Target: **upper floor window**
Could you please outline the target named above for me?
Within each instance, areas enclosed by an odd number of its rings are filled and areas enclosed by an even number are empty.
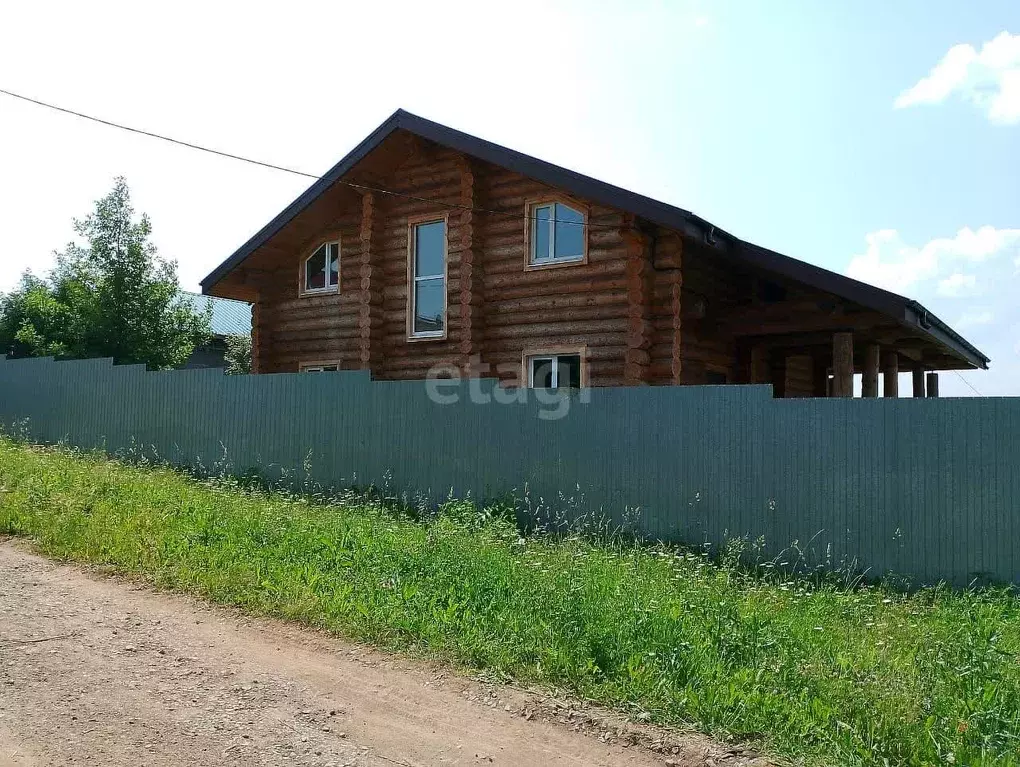
[[[339,242],[329,242],[319,245],[303,263],[302,292],[306,293],[329,292],[336,292],[339,282],[339,268],[340,246]]]
[[[447,256],[446,221],[441,219],[410,224],[409,237],[409,337],[416,338],[445,337],[446,325],[446,260]]]
[[[530,224],[530,244],[529,265],[543,265],[584,261],[586,255],[587,227],[586,216],[582,211],[560,202],[544,202],[530,205],[528,212]]]

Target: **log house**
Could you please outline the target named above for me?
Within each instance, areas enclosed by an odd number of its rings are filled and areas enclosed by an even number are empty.
[[[202,281],[202,292],[252,304],[254,372],[261,373],[361,369],[382,380],[425,378],[432,371],[454,368],[463,375],[496,377],[507,386],[716,385],[769,382],[776,397],[853,396],[853,374],[863,374],[863,396],[878,396],[880,365],[885,396],[896,396],[899,370],[913,370],[914,397],[937,394],[935,370],[987,368],[988,358],[917,302],[743,241],[689,212],[530,157],[400,110]]]

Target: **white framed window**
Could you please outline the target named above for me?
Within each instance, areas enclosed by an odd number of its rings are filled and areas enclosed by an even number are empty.
[[[339,284],[339,274],[340,244],[338,240],[320,244],[302,263],[301,282],[302,294],[310,294],[336,292]]]
[[[409,339],[446,338],[447,293],[446,284],[447,254],[447,222],[445,218],[410,222],[409,228],[408,335]]]
[[[327,372],[335,372],[339,370],[339,365],[335,363],[309,363],[300,365],[300,372],[310,373]]]
[[[528,387],[535,388],[557,389],[562,388],[579,389],[586,382],[583,373],[584,351],[565,351],[558,352],[526,354],[525,359]]]
[[[582,210],[562,202],[550,201],[530,204],[528,208],[529,232],[529,266],[538,266],[584,262],[587,256],[587,226],[586,215]]]

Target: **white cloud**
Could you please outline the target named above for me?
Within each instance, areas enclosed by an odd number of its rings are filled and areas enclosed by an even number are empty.
[[[953,46],[934,67],[929,74],[899,96],[894,103],[897,109],[923,104],[939,104],[955,93],[984,111],[992,122],[1002,124],[1020,123],[1020,36],[1003,31],[993,39],[984,43],[979,51],[967,42]]]
[[[972,294],[976,288],[977,282],[976,276],[972,274],[967,275],[957,272],[939,281],[937,291],[938,295],[950,297],[958,297]]]
[[[846,271],[850,276],[917,299],[936,315],[947,321],[992,359],[991,370],[967,374],[971,384],[984,395],[1020,395],[1020,304],[1015,297],[1020,288],[1020,228],[999,228],[985,226],[977,229],[963,228],[951,237],[934,238],[919,246],[905,242],[896,229],[880,230],[867,235],[865,252],[851,258]],[[975,393],[957,375],[943,375],[941,383],[945,396],[971,396]]]
[[[999,229],[986,225],[973,232],[968,226],[960,230],[954,238],[933,239],[928,245],[947,255],[963,258],[969,261],[981,262],[1020,242],[1020,228],[1007,228]]]
[[[986,310],[975,310],[966,312],[959,317],[955,324],[956,329],[960,330],[965,328],[983,325],[987,325],[993,323],[995,318],[993,312]]]
[[[907,289],[919,280],[926,279],[935,274],[938,265],[933,252],[905,246],[895,230],[881,230],[866,235],[867,249],[865,253],[853,257],[847,269],[847,274],[852,277],[887,289],[902,291]]]
[[[977,53],[971,44],[960,44],[952,47],[937,65],[933,68],[928,76],[922,79],[910,89],[900,94],[895,103],[896,108],[902,108],[919,104],[935,104],[940,103],[966,82],[968,69],[977,57]]]
[[[907,292],[919,283],[939,277],[949,265],[955,262],[979,263],[989,259],[1020,242],[1020,228],[997,229],[991,226],[984,226],[975,231],[966,226],[951,238],[936,238],[920,247],[909,246],[903,242],[896,230],[880,230],[866,235],[867,251],[853,257],[847,269],[848,276],[897,292]]]

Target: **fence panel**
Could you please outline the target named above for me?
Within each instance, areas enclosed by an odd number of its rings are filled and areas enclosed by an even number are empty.
[[[215,369],[147,373],[139,366],[113,366],[110,360],[56,362],[44,359],[0,360],[0,419],[7,427],[22,421],[33,439],[117,452],[139,448],[178,464],[243,472],[255,468],[270,476],[312,480],[331,487],[376,485],[430,504],[450,495],[487,499],[514,494],[530,514],[602,517],[657,539],[715,546],[734,536],[765,540],[765,555],[836,567],[850,562],[874,576],[894,571],[918,583],[944,579],[959,585],[978,579],[1020,583],[1020,398],[975,399],[773,400],[768,386],[647,387],[595,389],[569,395],[497,388],[494,381],[461,381],[432,388],[425,382],[371,381],[364,372],[225,376]]]

